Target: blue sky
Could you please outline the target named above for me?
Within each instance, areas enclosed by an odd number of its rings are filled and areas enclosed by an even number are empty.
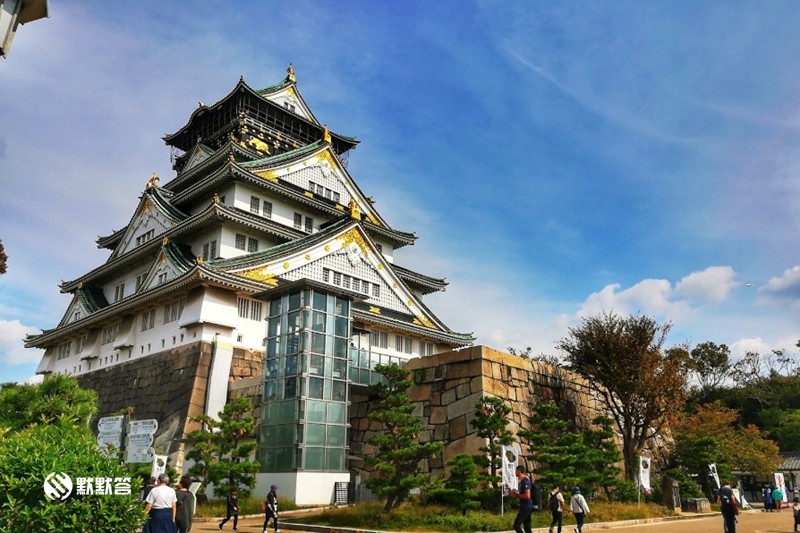
[[[800,330],[800,87],[800,2],[508,2],[504,1],[378,2],[107,2],[50,1],[51,18],[20,27],[8,58],[0,62],[0,235],[9,256],[9,272],[0,277],[0,381],[30,378],[42,352],[22,349],[22,336],[56,325],[70,300],[57,287],[106,261],[109,251],[97,250],[94,241],[126,224],[150,175],[173,176],[162,135],[179,130],[199,101],[211,104],[229,92],[241,76],[254,88],[281,81],[288,63],[294,63],[300,90],[318,118],[333,130],[362,140],[350,157],[349,170],[386,219],[397,229],[419,233],[417,245],[400,250],[396,263],[449,280],[448,290],[425,301],[453,330],[474,332],[479,343],[498,348],[531,346],[537,352],[555,354],[554,343],[581,319],[604,311],[643,313],[673,324],[669,344],[711,341],[731,345],[734,354],[781,349],[796,353]]]

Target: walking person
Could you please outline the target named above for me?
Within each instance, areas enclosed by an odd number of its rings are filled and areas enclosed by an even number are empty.
[[[157,479],[157,483],[154,488],[150,491],[146,499],[147,504],[144,512],[149,515],[149,531],[152,533],[175,533],[176,497],[175,490],[169,486],[169,477],[165,474],[160,474]]]
[[[780,487],[776,486],[772,492],[773,506],[778,510],[776,511],[781,512],[784,498],[784,494]]]
[[[773,508],[773,504],[772,493],[775,488],[771,485],[766,485],[765,483],[762,493],[764,500],[764,509],[768,512],[772,512]]]
[[[738,503],[731,487],[731,484],[728,480],[719,491],[719,498],[720,508],[723,519],[724,529],[725,533],[736,533],[737,518],[738,512]]]
[[[585,517],[590,511],[588,504],[581,493],[580,488],[576,486],[572,490],[572,496],[569,503],[569,508],[575,517],[577,525],[575,529],[575,533],[582,533],[582,529]]]
[[[798,526],[800,526],[800,498],[794,496],[792,509],[793,511],[794,523],[794,527],[793,531],[798,533]]]
[[[188,489],[192,482],[191,476],[181,476],[179,483],[179,487],[176,493],[176,516],[175,521],[178,533],[188,533],[191,531],[194,501],[194,495]]]
[[[278,497],[277,495],[278,485],[272,484],[266,500],[263,504],[263,510],[265,513],[265,519],[262,530],[262,533],[266,533],[270,518],[273,522],[274,533],[279,533],[278,518]]]
[[[230,487],[226,503],[226,509],[227,513],[226,517],[218,526],[221,531],[225,523],[233,517],[233,531],[238,531],[238,520],[239,508],[237,491],[238,493],[238,488],[234,486],[235,487]]]
[[[557,527],[557,533],[562,533],[563,515],[563,509],[565,505],[565,501],[559,487],[556,484],[551,490],[549,500],[549,507],[552,517],[551,523],[549,527],[549,533],[554,533],[554,527]]]
[[[525,467],[521,465],[517,465],[515,473],[518,480],[518,489],[510,492],[511,496],[519,499],[519,509],[513,525],[513,528],[516,533],[531,533],[531,515],[533,511],[532,488],[532,484],[525,472]]]

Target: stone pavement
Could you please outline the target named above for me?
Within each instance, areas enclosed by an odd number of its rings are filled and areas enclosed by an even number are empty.
[[[715,514],[699,518],[691,518],[636,525],[586,524],[583,531],[597,531],[618,530],[622,533],[722,533],[723,527],[721,515]],[[736,533],[791,533],[793,529],[793,517],[790,510],[785,510],[780,513],[766,513],[758,511],[743,512],[740,516]],[[243,533],[260,533],[263,522],[263,517],[247,517],[240,519],[238,530]],[[219,519],[208,522],[196,522],[192,529],[192,533],[219,531],[218,527]],[[329,533],[342,533],[346,531],[353,532],[357,530],[325,528]],[[307,530],[290,529],[281,527],[282,531],[292,531],[298,533],[312,533]],[[573,533],[574,526],[565,527],[561,533]],[[547,528],[542,529],[533,529],[534,533],[547,533]],[[232,526],[230,522],[225,525],[224,531],[231,532]],[[318,528],[309,528],[319,532]]]

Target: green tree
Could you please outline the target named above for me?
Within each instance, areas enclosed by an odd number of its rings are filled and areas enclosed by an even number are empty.
[[[477,489],[480,479],[477,466],[472,456],[468,454],[458,454],[447,461],[450,471],[443,488],[434,489],[428,496],[435,501],[441,501],[457,508],[465,515],[468,511],[480,508],[479,493]]]
[[[203,483],[213,483],[217,491],[221,490],[226,492],[232,487],[236,487],[240,492],[240,497],[247,498],[255,484],[255,474],[260,470],[260,463],[252,457],[257,445],[254,434],[255,422],[251,415],[252,405],[249,398],[242,397],[229,402],[219,414],[219,421],[207,416],[195,417],[193,421],[203,423],[203,428],[193,432],[188,436],[194,448],[186,455],[197,462],[190,471],[190,475],[196,476]]]
[[[0,425],[16,431],[33,424],[49,424],[61,422],[88,427],[90,420],[97,414],[97,396],[94,391],[81,388],[75,378],[61,374],[54,374],[39,384],[29,384],[7,383],[0,386]]]
[[[587,449],[586,461],[589,465],[584,477],[584,484],[601,488],[609,500],[613,499],[614,491],[619,485],[621,469],[615,465],[620,462],[621,456],[614,436],[613,421],[609,416],[601,415],[593,419],[594,427],[583,431],[582,435],[583,443]]]
[[[697,384],[698,391],[703,394],[721,387],[730,374],[731,367],[730,360],[730,349],[724,344],[718,345],[712,342],[705,342],[697,345],[689,354],[689,359],[691,374]]]
[[[385,378],[385,383],[372,384],[369,388],[371,397],[375,399],[368,418],[381,424],[383,431],[370,437],[366,442],[376,447],[375,456],[365,458],[365,464],[374,467],[377,475],[366,480],[365,483],[372,492],[387,500],[383,511],[389,511],[400,506],[407,497],[411,489],[421,486],[427,477],[421,474],[419,462],[442,452],[444,445],[440,442],[419,443],[419,435],[424,428],[418,417],[413,415],[414,405],[406,391],[411,384],[408,378],[409,372],[396,364],[386,365],[375,366],[375,371]]]
[[[7,271],[7,263],[8,257],[5,251],[4,246],[1,239],[0,242],[0,274],[5,274]]]
[[[534,462],[536,471],[543,486],[564,485],[573,486],[582,484],[589,469],[588,461],[589,451],[579,433],[570,429],[570,422],[560,414],[559,406],[551,402],[541,402],[534,405],[529,419],[530,429],[520,430],[517,435],[528,442],[530,452],[528,458]]]
[[[486,440],[487,445],[479,448],[485,454],[474,457],[474,462],[479,466],[490,469],[487,481],[493,486],[499,486],[500,478],[497,472],[502,467],[501,446],[512,444],[515,440],[513,432],[508,429],[509,417],[511,409],[502,399],[491,396],[483,396],[477,402],[475,408],[475,417],[470,423],[476,430],[477,436]]]
[[[564,352],[572,371],[586,378],[590,387],[602,398],[622,436],[622,452],[627,480],[635,480],[638,466],[637,456],[648,440],[661,435],[668,422],[681,411],[685,402],[688,364],[681,350],[663,351],[663,344],[671,328],[670,324],[659,324],[652,318],[639,315],[623,317],[610,312],[599,316],[584,318],[580,326],[569,329],[569,335],[558,342],[557,347]]]

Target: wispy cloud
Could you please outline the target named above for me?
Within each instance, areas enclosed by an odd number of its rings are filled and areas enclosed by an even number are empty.
[[[800,266],[795,266],[786,270],[779,276],[774,277],[769,280],[766,285],[760,287],[758,292],[760,296],[759,303],[770,305],[787,305],[794,309],[800,309]]]

